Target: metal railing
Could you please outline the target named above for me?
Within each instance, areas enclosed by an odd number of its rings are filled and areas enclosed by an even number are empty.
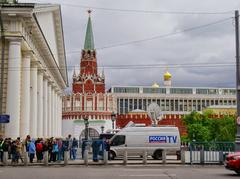
[[[67,149],[61,152],[61,158],[57,157],[57,161],[51,161],[51,155],[48,150],[43,152],[43,158],[40,162],[35,159],[33,163],[29,163],[29,154],[25,151],[21,156],[23,160],[19,159],[19,163],[12,163],[11,159],[8,152],[4,152],[3,158],[3,162],[0,162],[0,165],[46,165],[44,166],[53,165],[57,165],[61,164],[63,165],[74,164],[87,165],[96,164],[96,162],[101,165],[113,164],[120,164],[125,165],[134,163],[146,165],[147,164],[170,164],[174,163],[181,164],[223,164],[226,154],[234,152],[234,142],[214,142],[210,143],[204,142],[193,142],[188,144],[188,146],[182,146],[181,151],[181,156],[179,159],[177,156],[169,155],[167,150],[162,150],[162,158],[159,160],[153,160],[151,156],[147,151],[143,149],[141,157],[136,158],[136,157],[129,156],[129,152],[127,146],[124,151],[124,155],[116,160],[108,160],[109,156],[105,144],[103,140],[90,140],[88,141],[82,141],[78,147],[75,152],[77,157],[74,160],[72,157],[72,151]]]
[[[223,164],[226,155],[230,153],[234,152],[234,142],[193,142],[189,144],[190,159],[190,163],[193,164]]]

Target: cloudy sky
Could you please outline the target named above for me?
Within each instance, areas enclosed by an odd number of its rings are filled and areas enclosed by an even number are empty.
[[[106,80],[106,87],[108,88],[114,85],[151,85],[155,82],[163,85],[163,75],[167,67],[172,76],[172,82],[173,86],[178,86],[231,87],[235,87],[235,43],[234,10],[240,9],[240,1],[238,0],[138,0],[70,0],[66,1],[62,0],[54,0],[50,3],[55,3],[62,4],[62,13],[66,52],[68,67],[69,83],[71,87],[73,68],[79,69],[80,59],[80,52],[83,47],[87,21],[88,16],[86,11],[89,8],[93,10],[92,17],[95,46],[97,50],[97,57],[99,69],[99,74],[104,69]],[[36,0],[31,2],[48,2],[50,1]]]

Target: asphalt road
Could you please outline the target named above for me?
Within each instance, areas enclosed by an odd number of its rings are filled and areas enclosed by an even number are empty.
[[[0,179],[33,179],[37,178],[52,179],[123,179],[121,178],[128,179],[229,179],[240,178],[234,172],[226,170],[223,166],[182,166],[175,165],[169,166],[107,166],[91,166],[73,165],[65,167],[59,166],[40,167],[42,166],[22,167],[0,167]]]

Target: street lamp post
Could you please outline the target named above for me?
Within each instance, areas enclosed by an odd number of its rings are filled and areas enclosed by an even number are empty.
[[[111,115],[112,125],[112,130],[114,130],[114,123],[116,119],[116,115],[113,111]]]
[[[240,149],[240,60],[239,43],[239,12],[237,9],[235,12],[235,31],[236,49],[236,91],[237,109],[237,121],[236,126],[237,124],[237,129],[235,143],[235,151],[239,151]]]
[[[101,133],[104,133],[104,126],[101,126]]]
[[[88,117],[86,116],[82,119],[84,119],[85,129],[85,140],[88,140],[88,128],[89,124]]]

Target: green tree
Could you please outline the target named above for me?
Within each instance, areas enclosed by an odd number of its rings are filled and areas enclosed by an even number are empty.
[[[196,124],[190,124],[188,127],[188,136],[191,142],[192,141],[209,141],[210,137],[210,132],[208,128],[209,127],[203,126],[203,125],[199,123],[194,123]]]
[[[229,116],[224,116],[224,117],[220,119],[213,118],[210,116],[213,116],[211,111],[207,111],[202,114],[199,113],[194,111],[188,115],[185,116],[183,120],[186,126],[187,126],[188,134],[185,138],[184,140],[187,141],[194,141],[192,140],[199,141],[234,141],[235,139],[236,130],[235,117]]]

